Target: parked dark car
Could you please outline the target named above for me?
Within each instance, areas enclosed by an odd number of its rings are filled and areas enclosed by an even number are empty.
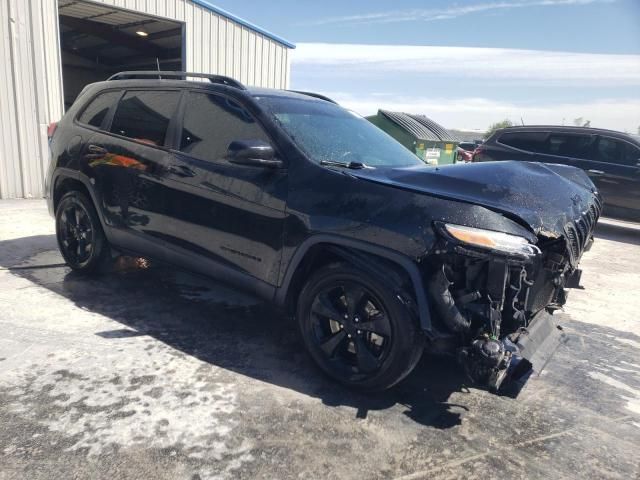
[[[323,97],[313,94],[246,87],[231,78],[201,74],[210,82],[188,81],[197,75],[172,72],[120,73],[108,81],[88,86],[51,133],[50,148],[52,157],[47,182],[49,208],[54,217],[60,251],[70,267],[80,272],[99,272],[119,252],[143,256],[207,275],[248,290],[274,303],[296,321],[303,341],[314,360],[327,374],[347,385],[364,389],[385,389],[397,383],[413,369],[424,350],[455,354],[472,380],[496,390],[507,376],[519,377],[555,348],[560,335],[550,314],[566,303],[567,289],[578,285],[580,256],[589,247],[602,204],[592,183],[583,171],[571,167],[520,162],[480,163],[434,168],[427,165],[374,125]]]
[[[581,127],[547,126],[523,126],[506,128],[497,131],[476,150],[472,161],[479,162],[501,160],[521,160],[569,165],[585,170],[602,195],[604,203],[604,215],[625,220],[640,222],[640,141],[637,136],[609,130]]]

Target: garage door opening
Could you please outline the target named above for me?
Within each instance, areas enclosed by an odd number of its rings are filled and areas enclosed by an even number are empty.
[[[71,105],[85,85],[106,79],[113,74],[125,70],[155,70],[159,68],[163,70],[184,70],[184,24],[87,1],[59,0],[58,5],[65,110]]]

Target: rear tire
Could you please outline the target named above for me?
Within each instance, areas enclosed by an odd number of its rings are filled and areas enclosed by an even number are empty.
[[[330,376],[346,386],[366,390],[385,390],[398,383],[411,372],[419,360],[423,350],[423,338],[419,330],[415,316],[407,304],[399,298],[391,286],[352,266],[340,262],[322,268],[312,274],[298,297],[297,318],[302,338],[310,354],[320,368]]]
[[[72,191],[65,194],[61,199],[56,209],[56,235],[59,248],[62,255],[67,264],[74,270],[86,273],[95,273],[104,269],[111,259],[111,252],[93,203],[85,194],[77,191]]]

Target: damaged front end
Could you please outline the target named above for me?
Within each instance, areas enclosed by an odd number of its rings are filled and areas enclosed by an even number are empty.
[[[487,386],[491,391],[497,391],[510,380],[525,380],[533,370],[540,372],[565,336],[550,316],[567,301],[567,289],[578,287],[581,273],[577,266],[583,252],[589,249],[593,240],[592,233],[601,211],[601,204],[595,196],[594,201],[579,219],[566,225],[563,233],[538,232],[536,244],[515,235],[443,223],[436,224],[440,239],[425,265],[425,278],[436,323],[431,347],[433,351],[456,349],[458,358],[466,373],[475,383]]]

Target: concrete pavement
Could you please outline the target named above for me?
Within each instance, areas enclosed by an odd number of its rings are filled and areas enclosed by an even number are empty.
[[[599,225],[595,244],[582,261],[584,290],[573,291],[561,321],[570,337],[541,376],[531,379],[517,398],[496,396],[469,386],[456,367],[444,359],[424,358],[411,376],[394,390],[373,396],[353,393],[325,378],[309,360],[288,323],[260,301],[216,283],[154,264],[146,268],[122,264],[118,271],[92,279],[81,278],[64,266],[56,247],[52,221],[42,201],[0,201],[0,479],[105,478],[203,479],[224,478],[399,478],[528,478],[623,479],[640,478],[640,323],[637,316],[640,309],[640,227],[606,220]]]

